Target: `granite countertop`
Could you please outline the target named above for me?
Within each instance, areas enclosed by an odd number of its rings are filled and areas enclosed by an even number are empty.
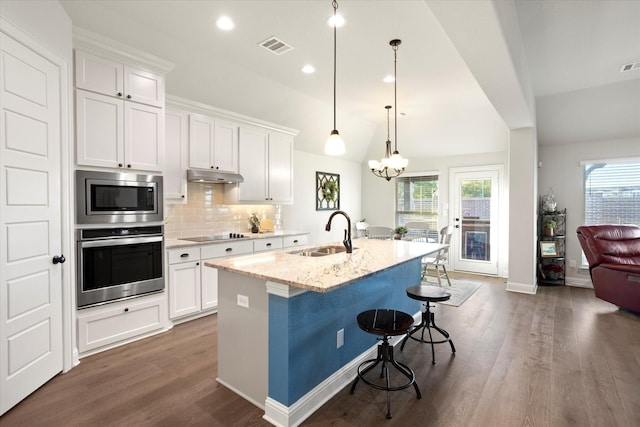
[[[199,242],[195,242],[181,239],[165,239],[165,249],[172,249],[193,246],[199,246],[215,244],[224,244],[235,241],[255,240],[276,237],[282,237],[298,235],[306,235],[310,233],[308,232],[293,231],[283,230],[273,232],[257,233],[243,233],[245,238],[215,240]]]
[[[411,242],[394,240],[357,239],[353,241],[354,252],[350,255],[345,252],[318,257],[306,257],[290,253],[317,246],[308,246],[209,261],[204,265],[228,271],[242,274],[315,292],[326,293],[397,265],[433,253],[446,246],[438,243]],[[332,245],[342,246],[341,242]]]

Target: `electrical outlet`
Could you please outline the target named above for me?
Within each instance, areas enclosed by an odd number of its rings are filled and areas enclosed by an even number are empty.
[[[244,295],[238,294],[237,295],[237,305],[242,307],[249,308],[249,297]]]
[[[344,329],[341,329],[337,331],[336,342],[336,348],[339,348],[343,346],[344,344]]]
[[[569,267],[572,268],[576,268],[576,260],[572,259],[569,262]]]

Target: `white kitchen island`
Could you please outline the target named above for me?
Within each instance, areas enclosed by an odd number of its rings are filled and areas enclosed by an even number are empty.
[[[405,288],[420,284],[421,258],[442,248],[441,244],[359,239],[354,241],[353,254],[339,253],[318,257],[306,257],[291,253],[305,249],[271,252],[206,262],[206,266],[218,268],[219,274],[218,341],[218,381],[265,410],[265,419],[275,425],[292,426],[300,423],[354,378],[358,364],[375,353],[377,342],[375,337],[360,330],[356,322],[357,313],[374,308],[393,308],[413,314],[419,312],[419,303],[406,297]],[[337,347],[337,333],[343,330],[344,345]]]

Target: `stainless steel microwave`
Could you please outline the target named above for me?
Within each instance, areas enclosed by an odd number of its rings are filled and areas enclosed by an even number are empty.
[[[162,176],[127,173],[76,170],[76,224],[88,224],[146,223],[163,221],[163,193]]]

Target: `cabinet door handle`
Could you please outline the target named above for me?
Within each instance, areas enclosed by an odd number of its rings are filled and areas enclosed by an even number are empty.
[[[233,249],[231,248],[226,248],[225,251],[228,252],[232,252]]]
[[[131,99],[131,95],[127,95],[127,99]]]
[[[180,255],[181,258],[185,258],[189,256],[189,255],[188,253],[184,253]]]
[[[123,95],[120,91],[119,93],[118,91],[117,96],[122,97]]]
[[[55,255],[52,260],[53,264],[57,264],[59,263],[61,264],[65,262],[66,260],[67,259],[63,255],[57,256],[59,255]]]
[[[131,168],[131,164],[127,164],[127,168]]]
[[[185,198],[185,195],[181,195],[181,198]]]
[[[266,246],[269,247],[273,244],[271,243],[267,243]]]
[[[123,164],[122,163],[118,163],[118,167],[123,167]]]
[[[298,243],[298,240],[297,239],[292,242],[294,243]]]
[[[124,311],[124,312],[128,312],[129,310],[129,308],[125,308]]]
[[[199,266],[201,264],[198,262],[196,262],[196,266]]]

